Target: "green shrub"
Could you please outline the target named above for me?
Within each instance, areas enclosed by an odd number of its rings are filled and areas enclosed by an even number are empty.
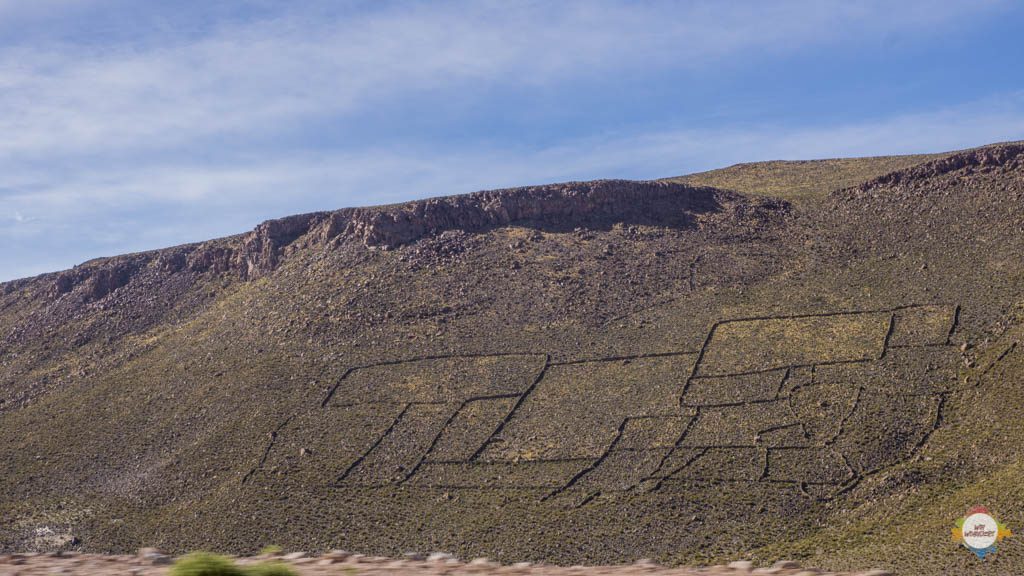
[[[247,576],[230,558],[203,552],[196,552],[187,555],[175,562],[170,571],[170,576]]]
[[[296,572],[282,562],[268,562],[254,565],[246,568],[245,573],[248,576],[296,576]]]
[[[279,555],[283,552],[283,548],[280,546],[271,544],[266,546],[260,550],[260,554],[263,555],[272,556]]]

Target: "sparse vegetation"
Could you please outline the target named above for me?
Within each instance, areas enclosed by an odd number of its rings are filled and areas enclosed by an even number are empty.
[[[245,572],[238,567],[230,558],[214,554],[202,552],[194,552],[177,560],[171,568],[169,576],[245,576]]]
[[[264,547],[260,550],[260,555],[271,556],[275,556],[279,555],[283,552],[283,548],[278,545],[271,544]]]
[[[177,560],[170,569],[170,576],[296,576],[295,571],[283,562],[263,562],[246,566],[240,566],[229,557],[205,552],[193,552]],[[271,554],[275,552],[267,552]]]
[[[246,576],[296,576],[296,572],[287,565],[281,562],[265,562],[246,567],[244,571]]]
[[[739,164],[725,168],[667,179],[671,181],[735,190],[746,193],[778,197],[797,202],[823,199],[829,192],[858,184],[884,174],[907,168],[943,157],[944,154],[921,155],[811,160],[755,162]]]

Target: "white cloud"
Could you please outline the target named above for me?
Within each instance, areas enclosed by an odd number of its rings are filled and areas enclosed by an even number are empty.
[[[462,95],[482,84],[544,85],[590,74],[614,74],[633,68],[709,66],[745,54],[763,54],[853,38],[863,40],[893,34],[929,33],[980,10],[979,2],[957,1],[937,5],[919,0],[896,2],[793,1],[724,3],[516,2],[415,4],[320,19],[317,12],[283,13],[276,18],[225,24],[197,39],[156,35],[139,42],[92,46],[59,44],[12,47],[0,53],[0,154],[19,158],[186,146],[220,134],[263,134],[329,115],[353,114],[372,106],[375,99],[439,89]]]
[[[16,210],[13,215],[13,219],[15,223],[22,224],[27,224],[39,220],[35,217],[27,216]]]

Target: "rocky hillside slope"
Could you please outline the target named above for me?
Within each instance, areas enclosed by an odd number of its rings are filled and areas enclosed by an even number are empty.
[[[878,159],[777,169],[743,169],[765,180],[744,193],[690,183],[605,181],[515,189],[292,217],[264,223],[251,233],[205,243],[89,262],[73,269],[0,286],[0,550],[67,547],[110,553],[154,544],[176,552],[198,547],[248,553],[270,543],[310,550],[342,548],[389,555],[441,549],[510,562],[610,563],[650,557],[666,563],[718,562],[745,555],[762,560],[791,557],[839,570],[882,566],[920,574],[1002,574],[1024,568],[1024,551],[1010,542],[983,564],[949,541],[949,526],[972,505],[984,504],[1012,527],[1024,525],[1019,416],[1024,404],[1024,367],[1017,355],[1024,298],[1024,144],[1007,144],[933,157]]]

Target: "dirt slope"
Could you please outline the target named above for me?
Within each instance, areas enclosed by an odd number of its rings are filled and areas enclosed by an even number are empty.
[[[91,262],[73,270],[0,285],[0,550],[69,546],[114,553],[153,544],[175,551],[208,547],[243,553],[274,542],[298,550],[343,548],[388,555],[441,549],[510,562],[615,563],[649,556],[667,564],[795,557],[840,570],[884,566],[927,575],[963,570],[984,575],[1024,569],[1024,550],[1011,539],[984,564],[949,541],[949,526],[972,505],[985,504],[1012,527],[1024,526],[1019,416],[1024,400],[1018,347],[1024,271],[1024,144],[1007,144],[930,158],[894,160],[900,171],[834,171],[821,188],[865,174],[860,183],[802,202],[671,182],[604,181],[526,188],[287,218],[230,239]],[[792,174],[750,191],[777,190]],[[801,178],[830,173],[826,164]]]

